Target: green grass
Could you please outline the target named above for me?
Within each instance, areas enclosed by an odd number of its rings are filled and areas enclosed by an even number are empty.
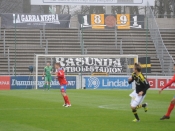
[[[63,101],[61,96],[58,90],[45,91],[39,90],[12,90],[10,91],[0,91],[0,131],[175,131],[175,112],[173,112],[170,120],[160,121],[159,118],[163,116],[166,111],[170,101],[175,93],[174,91],[165,91],[160,95],[158,95],[158,91],[148,91],[145,101],[149,103],[149,110],[146,114],[141,108],[138,112],[142,122],[136,123],[131,122],[134,118],[129,106],[130,102],[129,94],[131,90],[68,90],[68,94],[72,103],[72,107],[68,108],[62,107]]]

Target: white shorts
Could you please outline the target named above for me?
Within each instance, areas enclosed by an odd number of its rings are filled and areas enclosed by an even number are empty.
[[[138,96],[138,95],[135,90],[129,95],[131,98],[131,107],[136,107],[141,104],[144,100],[144,99],[146,96],[147,95],[142,96]]]

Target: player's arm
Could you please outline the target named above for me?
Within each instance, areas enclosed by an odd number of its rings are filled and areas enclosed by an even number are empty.
[[[51,67],[50,74],[53,74],[53,67]]]
[[[44,67],[43,76],[45,76],[46,71],[46,67],[45,69]]]
[[[143,82],[143,86],[144,85],[142,90],[139,94],[141,95],[147,91],[150,87],[149,82],[148,83],[147,79],[145,79],[141,82]]]
[[[128,83],[131,84],[134,80],[134,72],[131,77],[128,79]]]
[[[173,82],[174,84],[175,80],[175,74],[172,79],[163,87],[161,89],[159,92],[160,94],[161,92],[162,91],[166,88],[172,85]]]
[[[44,76],[45,76],[46,69],[44,68],[42,79],[43,80],[44,80]]]
[[[58,74],[57,70],[54,72],[55,80],[58,78],[57,74]]]

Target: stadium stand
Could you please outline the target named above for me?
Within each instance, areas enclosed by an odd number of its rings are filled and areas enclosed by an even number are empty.
[[[162,29],[160,30],[162,38],[164,42],[164,43],[166,46],[170,54],[172,55],[173,59],[175,59],[175,48],[174,50],[175,42],[175,30],[173,29]]]
[[[123,54],[137,54],[141,57],[146,57],[146,30],[136,30],[138,29],[130,30],[117,30],[117,37],[118,40],[116,48],[115,35],[114,30],[96,30],[88,29],[84,31],[83,36],[84,44],[84,48],[86,49],[85,53],[90,54],[121,54],[119,46],[120,45],[120,41],[122,38],[122,46]],[[17,75],[28,74],[28,66],[33,64],[34,58],[34,54],[45,54],[46,41],[43,38],[41,46],[40,43],[40,30],[18,29],[16,35],[16,63],[17,63],[16,67]],[[81,54],[81,50],[79,34],[77,29],[60,29],[58,30],[46,30],[45,37],[48,41],[48,54]],[[0,57],[1,63],[0,74],[7,74],[8,67],[7,66],[8,61],[7,57],[8,47],[10,52],[9,56],[10,58],[10,74],[13,74],[13,69],[15,62],[15,34],[14,30],[6,30],[5,33],[6,52],[6,56],[4,58],[3,51],[3,47],[4,37],[2,32],[2,37],[0,43]],[[148,49],[147,53],[151,58],[152,69],[152,73],[156,74],[161,72],[160,63],[156,56],[155,48],[153,43],[149,35],[148,44]],[[42,67],[40,67],[40,72],[42,71]],[[44,65],[44,60],[43,63]]]

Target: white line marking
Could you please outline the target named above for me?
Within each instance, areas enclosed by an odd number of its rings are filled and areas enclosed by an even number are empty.
[[[128,110],[129,108],[128,109],[126,104],[111,104],[109,105],[101,105],[97,107],[105,109],[118,110]]]
[[[0,110],[53,110],[58,108],[0,108]]]
[[[107,105],[101,105],[97,107],[100,108],[112,110],[125,110],[129,111],[130,109],[130,108],[129,104],[111,104]],[[166,107],[163,106],[159,106],[159,109],[163,109]],[[154,106],[150,107],[152,109],[157,109],[157,107],[152,107]],[[149,109],[149,106],[148,107]]]

